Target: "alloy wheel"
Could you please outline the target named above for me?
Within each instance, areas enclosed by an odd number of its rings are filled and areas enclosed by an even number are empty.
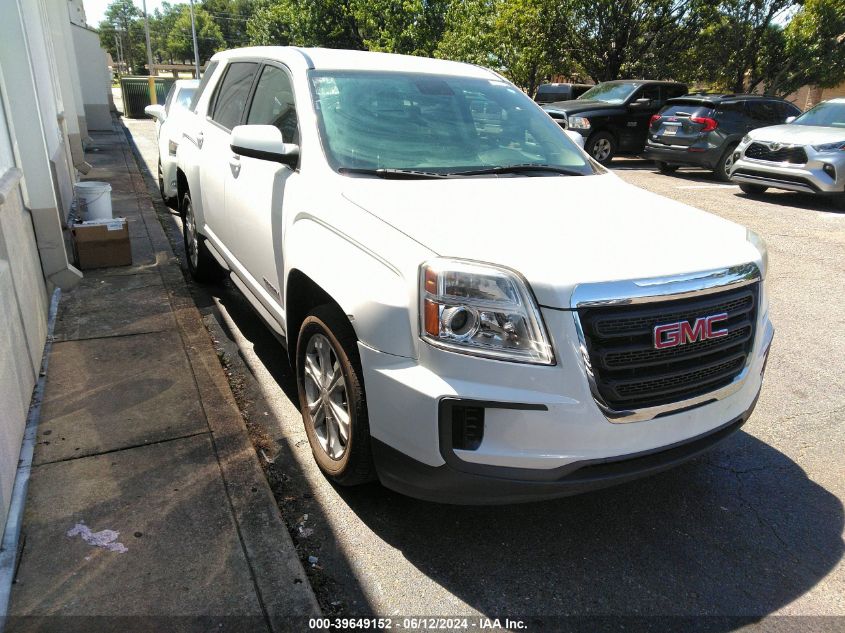
[[[605,138],[601,138],[596,141],[593,147],[593,157],[600,162],[601,162],[607,159],[611,152],[611,144],[609,140]]]
[[[321,448],[333,460],[340,460],[348,449],[351,414],[346,381],[338,358],[328,338],[322,334],[317,333],[312,336],[307,345],[304,361],[304,375],[303,379],[309,418]]]
[[[196,222],[193,214],[192,205],[189,200],[185,204],[184,221],[185,247],[193,269],[198,268],[199,260],[198,237],[196,227]]]

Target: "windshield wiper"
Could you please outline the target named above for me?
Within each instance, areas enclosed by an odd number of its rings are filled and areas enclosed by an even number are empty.
[[[551,172],[563,175],[574,176],[581,176],[585,175],[583,172],[573,169],[544,164],[527,163],[502,166],[495,166],[471,170],[455,172],[451,172],[445,175],[452,177],[474,176],[479,175],[520,173],[537,172]]]
[[[405,169],[381,168],[376,169],[362,168],[354,168],[340,167],[337,172],[344,174],[368,175],[388,179],[416,179],[439,178],[446,178],[446,175],[433,172],[411,170]]]

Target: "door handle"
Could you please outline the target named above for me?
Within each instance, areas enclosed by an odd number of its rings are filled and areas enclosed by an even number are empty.
[[[203,144],[204,140],[204,134],[202,131],[198,131],[196,135],[196,143],[199,149],[202,149]]]
[[[229,160],[230,168],[234,177],[238,176],[241,168],[240,155],[233,154]]]

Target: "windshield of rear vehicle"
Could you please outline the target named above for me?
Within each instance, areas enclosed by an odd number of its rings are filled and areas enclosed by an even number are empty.
[[[337,170],[415,170],[438,174],[521,165],[545,165],[589,175],[597,170],[554,121],[523,93],[506,82],[499,80],[411,73],[356,71],[311,71],[310,77],[323,146],[330,164]]]
[[[796,125],[819,126],[823,126],[841,128],[845,128],[845,103],[838,103],[828,102],[819,104],[810,110],[797,117],[792,124]]]
[[[641,85],[637,83],[631,83],[623,82],[621,83],[601,83],[595,86],[580,96],[577,100],[592,100],[615,104],[619,104],[625,102],[630,95]]]

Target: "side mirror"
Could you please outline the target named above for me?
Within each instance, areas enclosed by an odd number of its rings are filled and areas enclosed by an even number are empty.
[[[630,106],[634,108],[643,108],[648,107],[652,105],[652,100],[647,98],[640,98],[633,101]]]
[[[788,124],[793,122],[797,117],[795,116],[790,116],[786,118],[785,123]]]
[[[569,130],[565,130],[566,135],[577,145],[583,150],[585,144],[585,140],[584,136],[579,133],[575,131]]]
[[[239,125],[232,130],[230,140],[230,147],[233,152],[242,156],[281,163],[295,169],[299,156],[299,145],[285,143],[281,132],[277,127],[270,125]]]
[[[166,115],[164,106],[159,104],[155,104],[153,105],[149,105],[145,107],[145,113],[161,122],[165,121]]]

